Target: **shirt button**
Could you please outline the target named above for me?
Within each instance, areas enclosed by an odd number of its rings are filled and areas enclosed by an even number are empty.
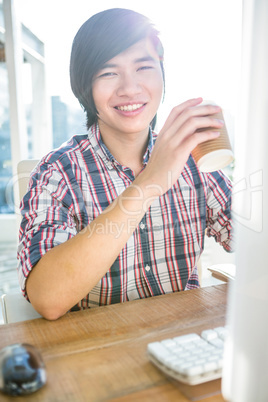
[[[112,162],[108,161],[110,162],[107,162],[107,166],[110,170],[113,166]]]
[[[148,273],[149,272],[151,268],[150,267],[149,265],[146,265],[145,269]]]
[[[145,224],[142,222],[140,225],[140,229],[143,230],[145,228]]]

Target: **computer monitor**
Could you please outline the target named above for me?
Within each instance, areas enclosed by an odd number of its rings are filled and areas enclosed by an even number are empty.
[[[236,159],[233,214],[236,224],[236,266],[237,270],[236,279],[229,290],[227,321],[230,327],[230,336],[226,345],[222,385],[224,399],[236,402],[268,402],[268,396],[268,0],[243,0],[242,64],[239,129],[236,131],[237,139],[235,146]]]

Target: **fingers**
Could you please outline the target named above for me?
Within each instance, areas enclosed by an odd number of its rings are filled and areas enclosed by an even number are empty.
[[[175,107],[171,112],[169,116],[160,133],[160,134],[166,136],[164,137],[170,138],[175,135],[179,135],[180,134],[184,136],[186,135],[193,134],[196,130],[209,127],[215,128],[219,128],[222,126],[221,121],[213,118],[213,114],[219,113],[221,109],[219,106],[211,105],[200,105],[202,98],[198,98],[194,99],[191,99]]]
[[[165,131],[169,129],[174,123],[174,122],[181,114],[184,111],[188,108],[192,108],[196,106],[201,103],[203,99],[199,97],[200,98],[196,98],[188,100],[177,106],[173,108],[168,117],[161,131]]]
[[[171,128],[172,132],[171,135],[174,134],[177,136],[180,132],[182,136],[186,136],[192,134],[196,131],[200,129],[210,127],[215,128],[219,128],[223,126],[224,122],[214,118],[213,114],[219,113],[220,109],[218,106],[197,106],[199,107],[189,108],[184,110],[178,118],[174,122]]]
[[[184,124],[181,125],[181,130],[183,133],[183,137],[185,138],[194,134],[194,133],[198,133],[206,131],[206,132],[215,131],[222,128],[224,124],[223,120],[216,119],[210,116],[205,116],[201,117],[197,116],[199,117],[192,117],[186,120]],[[174,140],[175,142],[179,142],[182,140],[182,136],[178,135],[174,135]]]
[[[200,132],[196,132],[188,137],[187,138],[185,142],[188,144],[184,144],[187,146],[189,153],[199,144],[206,141],[212,140],[218,137],[219,137],[220,133],[219,131],[204,131]]]

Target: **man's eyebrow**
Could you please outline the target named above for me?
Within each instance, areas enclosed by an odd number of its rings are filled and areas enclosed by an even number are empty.
[[[135,60],[136,63],[143,62],[147,62],[147,61],[151,62],[155,62],[157,60],[151,56],[145,56],[140,58],[139,58]]]
[[[150,56],[143,56],[145,57],[138,58],[134,60],[134,63],[147,62],[154,62],[156,61],[155,58],[154,58]],[[116,64],[107,62],[102,66],[100,70],[112,68],[115,68],[119,66]]]
[[[101,70],[108,68],[114,68],[118,66],[115,64],[110,63],[106,63],[101,67],[100,71]]]

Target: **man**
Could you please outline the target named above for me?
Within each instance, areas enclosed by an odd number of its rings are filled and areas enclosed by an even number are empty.
[[[88,135],[73,137],[68,144],[44,157],[33,173],[28,192],[22,202],[23,219],[21,224],[19,254],[19,273],[22,290],[38,312],[48,319],[56,319],[70,310],[108,304],[199,287],[196,264],[202,252],[205,232],[214,236],[229,252],[231,241],[231,183],[222,172],[202,175],[190,154],[197,144],[216,137],[223,123],[212,116],[220,110],[218,106],[201,106],[202,98],[191,99],[173,109],[157,137],[153,131],[157,110],[162,99],[164,88],[163,49],[157,32],[147,18],[131,10],[111,9],[95,15],[84,23],[74,39],[71,57],[70,72],[72,89],[87,114]],[[213,128],[199,133],[198,129],[206,127]]]

